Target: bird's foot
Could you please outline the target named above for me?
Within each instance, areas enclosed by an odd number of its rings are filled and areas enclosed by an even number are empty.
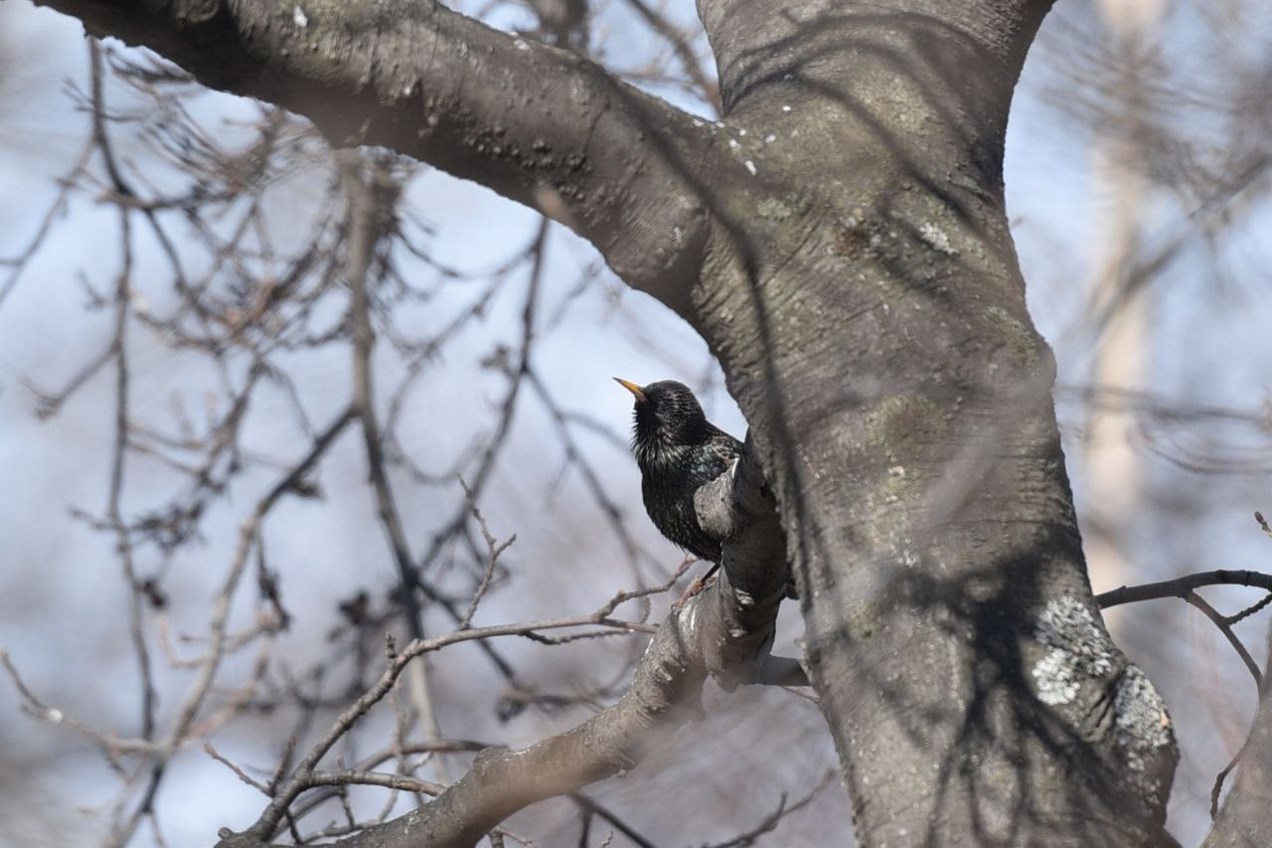
[[[678,600],[673,604],[673,608],[679,608],[689,600],[700,593],[710,585],[715,582],[718,569],[718,565],[713,567],[707,573],[693,581]]]

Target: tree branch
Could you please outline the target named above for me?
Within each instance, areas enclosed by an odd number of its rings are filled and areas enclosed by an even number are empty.
[[[90,36],[110,36],[157,51],[212,88],[273,102],[312,119],[337,146],[375,144],[392,148],[544,212],[594,242],[620,277],[682,311],[687,304],[686,284],[695,277],[707,228],[697,182],[713,140],[703,122],[613,77],[597,65],[573,53],[500,32],[428,0],[275,3],[226,0],[103,3],[98,0],[38,0],[42,4],[82,19]]]
[[[1174,597],[1185,599],[1194,589],[1209,585],[1241,585],[1258,587],[1272,592],[1272,575],[1248,570],[1225,570],[1221,569],[1187,575],[1169,580],[1133,586],[1123,586],[1097,595],[1095,599],[1102,610],[1123,604],[1161,598]]]
[[[519,751],[491,747],[479,753],[469,772],[432,801],[390,822],[368,829],[335,844],[345,846],[459,848],[473,845],[510,814],[536,801],[571,792],[634,766],[658,736],[672,733],[700,712],[700,693],[708,674],[715,674],[726,686],[748,680],[767,652],[787,578],[783,538],[755,456],[748,450],[739,464],[716,485],[728,485],[734,495],[730,507],[713,506],[715,519],[728,522],[735,532],[725,543],[722,576],[706,589],[677,605],[657,629],[636,670],[630,688],[616,703],[574,728]],[[393,660],[374,688],[351,706],[304,760],[259,821],[241,835],[222,830],[219,848],[263,848],[299,792],[313,785],[318,763],[346,728],[389,691],[408,662],[444,640],[416,641]]]
[[[1123,586],[1095,596],[1101,610],[1124,604],[1171,597],[1182,599],[1199,610],[1210,619],[1233,647],[1252,676],[1257,687],[1262,691],[1264,678],[1253,658],[1232,629],[1233,625],[1266,606],[1272,598],[1272,575],[1246,570],[1215,570],[1187,575],[1169,580],[1135,586]],[[1271,593],[1257,603],[1231,616],[1221,614],[1195,592],[1197,588],[1209,585],[1239,585],[1260,587]]]

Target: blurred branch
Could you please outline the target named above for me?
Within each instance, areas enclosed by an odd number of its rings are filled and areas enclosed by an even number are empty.
[[[1233,630],[1233,625],[1267,607],[1272,601],[1272,575],[1246,570],[1217,570],[1187,575],[1171,580],[1136,586],[1123,586],[1095,597],[1102,610],[1123,604],[1170,597],[1180,598],[1200,610],[1221,632],[1236,652],[1254,680],[1261,697],[1265,695],[1264,676],[1248,650]],[[1268,592],[1263,599],[1231,616],[1223,615],[1196,593],[1196,589],[1210,585],[1238,585],[1262,588]],[[1217,819],[1219,812],[1219,800],[1226,777],[1239,763],[1254,739],[1254,729],[1229,762],[1217,775],[1212,786],[1210,810],[1212,819]],[[1255,519],[1265,534],[1272,538],[1272,529],[1261,513],[1255,512]],[[1256,728],[1267,711],[1265,702],[1256,718]]]
[[[594,816],[610,823],[617,831],[622,833],[639,848],[656,848],[656,846],[610,810],[595,800],[580,792],[573,792],[568,795],[580,810],[582,822],[578,844],[580,848],[589,848],[590,824]]]
[[[729,840],[704,847],[705,848],[747,848],[756,844],[761,836],[774,831],[785,817],[807,806],[829,785],[836,776],[836,771],[830,770],[823,777],[805,796],[788,805],[786,793],[782,793],[777,809],[766,817],[754,828]]]
[[[1156,393],[1106,385],[1086,386],[1059,384],[1055,390],[1059,399],[1074,399],[1104,410],[1133,410],[1138,413],[1171,422],[1221,421],[1247,424],[1263,429],[1272,429],[1272,413],[1267,409],[1245,409],[1197,403],[1181,398],[1166,397]]]
[[[1238,752],[1216,778],[1211,791],[1211,815],[1215,825],[1202,843],[1202,848],[1246,848],[1262,845],[1267,826],[1269,802],[1272,798],[1268,788],[1272,786],[1272,688],[1264,688],[1260,693],[1259,705],[1254,717],[1249,734]],[[1219,802],[1224,780],[1239,762],[1242,766],[1233,788],[1220,810]],[[1268,652],[1268,663],[1272,663],[1272,652]]]
[[[402,598],[409,630],[413,638],[423,638],[423,622],[414,587],[418,579],[401,519],[385,468],[382,440],[376,413],[372,369],[372,355],[375,339],[370,317],[369,292],[369,272],[376,246],[385,233],[384,222],[391,216],[398,189],[384,168],[374,164],[370,166],[370,177],[363,178],[363,157],[356,151],[345,150],[335,153],[347,198],[348,210],[347,231],[348,279],[351,292],[349,322],[352,329],[354,404],[361,426],[369,477],[375,492],[379,518],[390,545],[402,586]]]
[[[133,252],[131,216],[127,208],[121,206],[117,208],[122,263],[116,279],[113,337],[109,350],[115,373],[114,431],[105,517],[116,537],[116,549],[129,591],[129,632],[139,671],[141,694],[141,738],[147,742],[154,741],[156,730],[156,692],[151,657],[144,630],[144,591],[137,573],[132,543],[121,510],[129,432],[129,366],[127,336],[132,299]],[[100,44],[90,39],[88,44],[90,57],[92,94],[92,138],[117,193],[126,195],[132,192],[120,174],[106,126],[106,110],[102,88],[103,75]],[[160,757],[150,765],[146,788],[130,814],[120,815],[127,802],[121,797],[105,843],[106,848],[116,848],[128,843],[143,819],[153,813],[152,802],[166,767],[165,759]]]
[[[57,181],[59,188],[56,196],[37,226],[35,232],[24,248],[10,258],[0,258],[0,267],[10,268],[9,274],[0,285],[0,306],[2,306],[17,284],[28,263],[38,251],[52,230],[52,225],[65,211],[69,197],[85,170],[97,145],[96,138],[90,138],[66,175]]]
[[[639,567],[641,558],[653,559],[636,541],[625,525],[622,510],[606,491],[601,481],[601,476],[579,448],[569,427],[570,423],[579,423],[612,438],[613,434],[600,430],[596,422],[581,415],[565,413],[535,369],[527,369],[526,375],[531,387],[551,417],[565,454],[565,464],[577,469],[614,535],[623,546],[634,577],[640,581],[644,576]],[[618,445],[626,455],[627,451],[626,444],[619,439]]]
[[[499,31],[431,1],[388,11],[372,0],[345,3],[317,14],[294,16],[280,25],[274,6],[122,3],[103,4],[86,0],[41,0],[41,4],[80,18],[93,37],[114,36],[133,46],[146,46],[178,64],[207,86],[277,104],[308,117],[339,144],[384,145],[567,222],[595,245],[629,281],[684,311],[687,305],[686,270],[699,262],[705,231],[698,190],[686,175],[699,173],[699,164],[719,157],[706,133],[695,132],[691,116],[571,53]],[[619,211],[630,203],[655,203],[661,214],[636,221]],[[645,166],[632,172],[632,156],[641,156]]]
[[[692,47],[688,36],[645,0],[627,0],[628,3],[649,26],[670,44],[686,75],[698,93],[711,107],[716,116],[723,114],[718,83],[708,78]]]
[[[409,544],[385,466],[383,442],[375,407],[372,360],[375,335],[371,322],[370,281],[371,266],[377,244],[391,232],[394,207],[401,189],[380,161],[370,161],[367,176],[363,177],[364,157],[355,150],[341,150],[335,154],[347,198],[347,248],[348,277],[351,293],[349,320],[353,335],[354,404],[360,421],[370,480],[375,492],[379,518],[390,545],[400,582],[400,596],[409,632],[416,641],[425,637],[423,616],[415,589],[421,577],[412,560]],[[411,699],[427,740],[442,738],[429,678],[427,661],[423,659],[411,668]],[[444,776],[444,768],[438,760],[439,775]]]
[[[461,480],[468,501],[473,518],[477,523],[486,546],[485,566],[480,583],[474,593],[468,609],[458,624],[459,631],[469,629],[479,606],[491,583],[499,558],[516,540],[515,534],[503,542],[499,542],[490,531],[484,517],[476,505],[471,500],[471,493],[466,484]]]

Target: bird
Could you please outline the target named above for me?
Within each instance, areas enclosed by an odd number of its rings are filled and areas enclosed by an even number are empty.
[[[613,378],[634,395],[632,451],[642,475],[642,498],[649,517],[664,537],[684,550],[715,565],[695,583],[701,584],[715,572],[722,558],[722,539],[702,528],[695,509],[694,496],[699,488],[727,472],[742,455],[743,445],[739,440],[710,423],[694,393],[684,384],[671,380],[658,381],[644,386],[619,378]]]

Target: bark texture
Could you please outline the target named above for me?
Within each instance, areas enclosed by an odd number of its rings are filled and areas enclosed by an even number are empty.
[[[762,4],[703,1],[699,7],[718,59],[735,162],[708,204],[714,224],[691,318],[713,346],[754,431],[780,503],[808,628],[808,661],[854,802],[858,840],[867,845],[1132,845],[1158,842],[1176,756],[1167,712],[1147,681],[1109,640],[1091,597],[1049,397],[1053,368],[1050,353],[1031,325],[1003,208],[1000,166],[1007,110],[1025,51],[1047,7],[1044,3],[900,2],[881,7],[806,2],[767,23]]]
[[[808,666],[839,751],[860,845],[1170,845],[1162,825],[1176,754],[1169,716],[1150,684],[1109,640],[1089,588],[1050,398],[1052,355],[1031,324],[1004,210],[1001,174],[1006,115],[1024,55],[1049,4],[1040,0],[894,0],[884,3],[699,0],[699,10],[718,61],[726,119],[713,126],[614,80],[598,67],[567,53],[498,33],[428,2],[302,2],[304,27],[289,5],[213,0],[114,4],[53,0],[47,4],[83,18],[90,31],[152,46],[213,86],[267,99],[308,115],[338,140],[387,145],[542,209],[594,242],[619,274],[691,320],[711,345],[752,428],[756,451],[776,497],[808,632]],[[477,784],[525,787],[512,754],[491,754],[442,799],[397,822],[393,844],[463,844],[509,810],[444,807]],[[690,665],[652,666],[648,681],[692,688],[710,650]],[[441,816],[468,829],[453,841],[421,836],[420,816]],[[549,741],[575,768],[596,740],[581,728],[581,750],[565,737]],[[761,534],[770,546],[782,538],[774,524]]]

